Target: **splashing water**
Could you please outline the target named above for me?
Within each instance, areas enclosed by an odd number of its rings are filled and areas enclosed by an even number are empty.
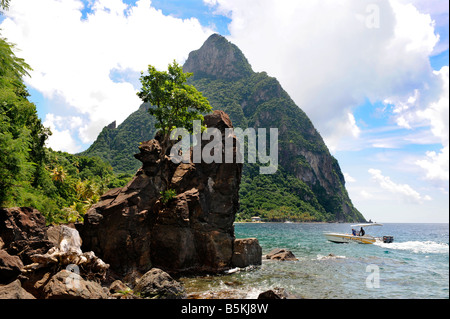
[[[374,244],[383,248],[403,250],[407,250],[416,253],[449,253],[449,245],[445,243],[439,243],[432,241],[406,241],[408,242],[388,243],[378,242],[374,243]]]

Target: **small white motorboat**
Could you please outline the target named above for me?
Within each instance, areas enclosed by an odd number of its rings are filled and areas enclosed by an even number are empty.
[[[372,244],[376,242],[378,238],[366,234],[364,228],[364,227],[377,226],[383,226],[382,224],[376,223],[366,223],[364,224],[359,224],[351,225],[353,231],[351,234],[341,233],[333,233],[335,232],[324,233],[325,238],[331,242],[340,243],[349,243],[354,242],[364,244]],[[382,240],[384,241],[384,237],[389,237],[390,242],[394,241],[392,236],[384,236]],[[356,230],[353,228],[358,228],[359,226],[360,230]]]

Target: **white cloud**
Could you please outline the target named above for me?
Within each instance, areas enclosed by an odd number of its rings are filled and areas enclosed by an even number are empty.
[[[362,199],[367,200],[374,199],[374,195],[366,190],[360,190],[359,194]]]
[[[449,49],[448,27],[449,15],[449,2],[445,0],[402,0],[403,3],[410,3],[416,7],[419,10],[424,13],[430,14],[435,22],[437,31],[440,35],[440,41],[434,49],[433,54],[439,54],[444,51]]]
[[[414,91],[414,96],[406,97],[396,97],[391,100],[386,100],[385,103],[393,104],[396,115],[395,119],[398,125],[410,129],[422,127],[426,126],[430,127],[429,133],[436,138],[435,143],[439,143],[443,146],[439,152],[431,151],[426,152],[422,159],[416,161],[415,164],[423,169],[425,179],[438,182],[449,180],[449,66],[444,66],[438,71],[433,71],[431,85],[420,90]]]
[[[213,31],[201,26],[198,20],[194,19],[183,20],[163,15],[161,11],[151,7],[151,0],[140,0],[133,6],[129,6],[121,0],[90,0],[90,11],[84,20],[82,16],[83,4],[80,0],[18,0],[11,2],[10,10],[6,12],[6,19],[1,23],[2,33],[9,41],[17,44],[21,55],[34,69],[26,80],[29,85],[43,94],[46,99],[63,100],[59,110],[50,110],[54,113],[71,114],[83,120],[83,124],[77,121],[78,131],[66,129],[54,134],[52,141],[62,132],[73,137],[77,134],[84,144],[92,142],[104,126],[116,120],[119,125],[132,111],[137,109],[141,101],[136,95],[136,88],[128,81],[115,81],[111,77],[111,72],[135,72],[139,77],[139,71],[146,71],[148,63],[164,70],[174,58],[180,63],[184,62],[189,52],[199,47]]]
[[[445,146],[439,153],[433,152],[435,151],[426,152],[426,158],[421,160],[416,161],[416,164],[425,170],[426,174],[425,178],[429,180],[436,181],[440,181],[447,182],[448,186],[449,176],[449,146]]]
[[[217,11],[232,17],[229,39],[241,48],[254,68],[259,71],[265,70],[271,75],[276,77],[295,101],[310,117],[323,136],[330,150],[339,150],[342,139],[359,137],[354,124],[348,114],[352,114],[355,107],[364,103],[366,98],[373,102],[380,101],[393,96],[411,96],[415,90],[434,84],[432,71],[428,59],[440,37],[434,33],[434,23],[429,14],[423,14],[410,4],[403,4],[396,0],[386,1],[371,1],[370,5],[362,1],[345,0],[341,1],[327,0],[295,1],[253,0],[246,1],[234,0],[217,0]],[[375,20],[373,15],[379,13]]]
[[[442,90],[437,100],[429,104],[425,110],[417,112],[418,116],[429,120],[434,135],[440,139],[443,146],[439,153],[434,152],[427,152],[425,159],[417,161],[416,164],[423,168],[426,173],[426,179],[434,181],[442,181],[447,182],[444,187],[448,189],[449,173],[449,67],[447,66],[438,71],[434,72],[442,81]]]
[[[346,182],[348,183],[352,183],[356,182],[356,179],[349,174],[344,172],[343,174]]]
[[[448,145],[449,141],[449,66],[444,66],[440,70],[432,72],[426,85],[420,90],[416,89],[411,95],[405,95],[393,96],[384,100],[385,105],[391,105],[393,109],[394,119],[399,126],[410,129],[417,127],[429,126],[432,134],[438,138],[443,146]]]
[[[377,169],[372,169],[371,167],[368,171],[372,178],[380,187],[388,192],[388,196],[391,195],[400,195],[404,200],[408,202],[419,203],[423,203],[425,201],[430,201],[431,197],[427,195],[423,196],[415,190],[408,184],[400,184],[396,183],[388,176],[383,176],[381,171]]]
[[[50,128],[52,132],[52,134],[46,142],[47,147],[57,150],[65,151],[71,153],[76,153],[81,151],[80,147],[73,138],[71,132],[68,128],[75,128],[81,124],[81,118],[77,117],[72,117],[64,118],[60,116],[56,116],[52,113],[48,113],[43,123],[44,126]]]
[[[443,145],[448,146],[449,142],[449,66],[444,66],[438,71],[433,72],[437,79],[438,83],[437,87],[440,87],[440,91],[436,92],[437,94],[433,96],[430,103],[426,107],[424,111],[419,110],[417,113],[417,117],[422,117],[428,120],[431,126],[433,134],[441,139]]]

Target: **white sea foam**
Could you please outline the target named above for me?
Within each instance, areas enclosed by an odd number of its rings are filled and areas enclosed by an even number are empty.
[[[321,260],[338,259],[345,259],[346,257],[347,256],[342,256],[331,254],[325,256],[323,255],[318,254],[317,256],[317,260]]]
[[[256,288],[251,287],[253,288],[249,288],[246,295],[244,299],[257,299],[260,293],[261,293],[265,290],[264,289]]]
[[[437,243],[433,241],[413,241],[388,243],[378,242],[374,243],[374,244],[384,248],[403,250],[407,250],[411,251],[415,253],[449,253],[449,245],[445,243]]]

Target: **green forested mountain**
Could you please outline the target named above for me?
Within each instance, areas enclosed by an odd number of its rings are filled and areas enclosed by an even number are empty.
[[[237,218],[244,220],[256,215],[272,221],[294,220],[299,221],[364,221],[364,217],[353,205],[345,188],[345,181],[337,161],[330,153],[323,140],[307,116],[292,100],[275,78],[268,76],[265,72],[255,73],[241,51],[223,37],[217,34],[211,36],[199,50],[191,52],[183,68],[185,72],[193,72],[194,76],[189,79],[189,84],[193,84],[209,101],[213,109],[223,110],[228,113],[235,127],[246,128],[279,128],[279,170],[273,175],[260,175],[258,164],[244,164],[243,174],[240,189],[240,209]],[[117,128],[105,127],[95,142],[83,155],[96,155],[108,161],[116,171],[133,173],[141,165],[133,156],[138,150],[139,142],[153,138],[154,132],[154,120],[146,111],[147,106],[143,105]]]
[[[137,111],[132,113],[126,120],[117,127],[115,122],[105,127],[99,135],[94,143],[85,151],[79,154],[87,156],[97,156],[109,162],[113,168],[115,172],[122,173],[134,174],[142,163],[135,159],[133,155],[139,152],[138,147],[140,142],[148,140],[153,138],[156,130],[154,125],[156,119],[148,113],[149,104],[143,103]]]
[[[331,155],[322,138],[306,115],[293,101],[275,78],[268,76],[265,72],[257,73],[253,72],[246,58],[238,48],[220,35],[212,35],[199,50],[191,52],[184,66],[185,71],[194,73],[192,84],[208,98],[214,109],[219,109],[228,113],[235,127],[270,128],[279,128],[279,168],[276,174],[268,175],[260,175],[256,164],[245,164],[244,167],[240,193],[241,206],[239,217],[248,218],[253,215],[259,215],[269,220],[336,221],[361,221],[365,219],[352,204],[345,188],[345,181],[336,159]]]

